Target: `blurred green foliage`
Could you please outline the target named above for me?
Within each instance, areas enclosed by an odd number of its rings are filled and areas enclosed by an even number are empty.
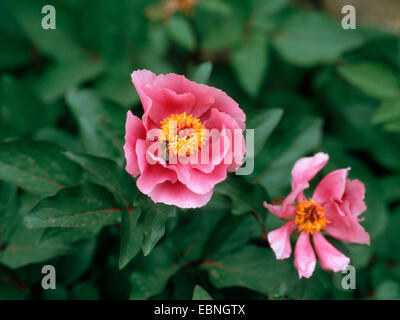
[[[129,299],[165,298],[171,299],[400,299],[400,81],[400,35],[358,26],[357,30],[343,30],[339,23],[316,9],[304,9],[287,0],[198,0],[190,12],[165,12],[165,2],[144,0],[53,0],[56,11],[56,30],[43,30],[41,8],[48,1],[2,0],[0,7],[0,299]],[[198,210],[182,210],[155,204],[137,193],[135,182],[124,170],[123,148],[126,112],[130,109],[139,116],[142,112],[137,94],[130,80],[130,73],[141,67],[157,73],[175,72],[226,91],[246,111],[248,128],[256,129],[255,171],[249,176],[232,176],[216,187],[211,203]],[[341,275],[322,271],[319,266],[311,279],[299,281],[291,260],[277,261],[266,243],[265,234],[282,223],[263,208],[262,202],[287,194],[290,184],[290,170],[296,159],[317,151],[329,152],[330,160],[324,171],[351,166],[350,176],[365,182],[367,210],[363,224],[371,236],[371,246],[342,244],[340,249],[349,255],[357,271],[357,290],[346,290],[340,287]],[[57,290],[41,290],[41,266],[53,264],[57,271]]]

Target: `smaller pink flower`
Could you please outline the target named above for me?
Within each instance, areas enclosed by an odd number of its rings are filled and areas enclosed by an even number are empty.
[[[365,190],[364,184],[360,181],[347,179],[347,175],[350,168],[336,170],[328,174],[319,182],[311,198],[307,200],[303,191],[309,187],[309,182],[327,163],[329,156],[324,153],[318,153],[312,157],[305,157],[298,160],[292,170],[292,191],[283,201],[281,205],[269,204],[264,201],[264,206],[273,214],[287,222],[284,226],[268,233],[268,241],[275,254],[277,259],[285,259],[291,256],[290,236],[296,228],[299,233],[294,253],[295,259],[294,263],[300,277],[310,278],[315,268],[317,256],[323,269],[335,272],[343,270],[348,266],[350,259],[343,254],[327,241],[322,231],[335,238],[347,242],[366,244],[370,244],[370,236],[359,223],[361,220],[358,216],[366,210],[366,206],[364,202]],[[312,237],[314,249],[309,238]]]

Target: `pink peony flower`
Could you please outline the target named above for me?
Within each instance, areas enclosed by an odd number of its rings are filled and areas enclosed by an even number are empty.
[[[326,240],[322,233],[323,230],[329,235],[342,241],[363,244],[370,244],[370,236],[359,223],[360,221],[359,215],[367,209],[364,202],[365,188],[361,181],[347,179],[347,175],[350,168],[333,171],[324,177],[317,186],[311,198],[307,200],[303,192],[309,186],[309,182],[327,163],[329,156],[324,153],[318,153],[312,157],[305,157],[298,160],[292,170],[292,191],[283,201],[281,205],[269,204],[264,201],[264,206],[272,213],[283,220],[288,221],[284,226],[268,233],[268,241],[275,254],[277,259],[284,259],[291,256],[290,234],[297,228],[299,235],[295,248],[295,266],[298,270],[299,278],[310,278],[316,266],[316,257],[310,241],[311,235],[315,251],[323,269],[336,272],[343,270],[348,266],[350,259],[340,252]]]
[[[155,202],[159,202],[184,208],[192,208],[204,206],[211,198],[214,186],[225,179],[227,175],[227,171],[232,172],[241,166],[245,149],[244,140],[242,132],[245,128],[245,115],[236,102],[219,89],[190,81],[181,75],[172,74],[158,75],[146,70],[141,70],[131,73],[132,80],[141,100],[144,111],[142,119],[135,116],[129,111],[127,115],[124,151],[126,159],[126,171],[134,177],[140,175],[136,182],[140,191],[147,195]],[[233,138],[239,132],[241,146],[238,147]],[[212,135],[207,131],[214,129]],[[175,156],[179,161],[173,161]],[[183,161],[190,158],[190,162]]]

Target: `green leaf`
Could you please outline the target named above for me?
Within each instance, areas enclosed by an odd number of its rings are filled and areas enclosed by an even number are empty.
[[[388,203],[393,202],[400,198],[400,174],[393,174],[380,179],[380,187],[382,190],[383,196]]]
[[[77,152],[81,151],[81,146],[76,136],[73,135],[63,130],[58,129],[54,127],[43,127],[42,129],[38,130],[34,136],[33,135],[33,140],[39,141],[43,141],[53,143],[58,145],[62,147],[67,150]]]
[[[80,240],[84,240],[96,237],[101,230],[102,226],[86,228],[79,228],[73,227],[67,228],[63,227],[47,228],[43,233],[40,239],[40,243],[45,245],[49,244],[56,243],[62,244],[75,242]]]
[[[72,289],[71,296],[72,294],[72,299],[77,300],[96,300],[100,299],[100,294],[98,289],[94,283],[90,281],[86,281],[86,282],[79,283],[75,285]]]
[[[24,300],[29,298],[29,293],[27,289],[27,288],[19,286],[11,279],[7,277],[3,277],[3,279],[0,283],[0,300]]]
[[[125,129],[126,110],[120,107],[104,103],[94,91],[85,89],[82,90],[74,89],[67,92],[67,103],[72,112],[79,124],[79,129],[85,150],[89,153],[98,156],[119,159],[123,156],[123,149]]]
[[[42,296],[43,300],[67,300],[68,298],[68,291],[63,285],[59,284],[58,283],[55,289],[47,290],[43,290]]]
[[[252,245],[248,245],[240,250],[228,256],[213,260],[207,260],[202,263],[202,267],[208,271],[211,282],[218,288],[237,286],[243,287],[257,291],[267,295],[271,294],[275,288],[283,284],[289,286],[294,282],[298,281],[293,266],[287,261],[280,261],[276,260],[271,250],[264,248],[260,248]]]
[[[102,185],[115,195],[117,201],[121,203],[126,208],[130,208],[135,197],[138,191],[135,184],[135,180],[123,169],[112,160],[88,155],[72,153],[73,152],[66,152],[65,155],[71,160],[79,164],[88,175],[88,180],[96,184]]]
[[[372,119],[372,123],[383,123],[387,122],[389,123],[393,122],[400,121],[400,96],[394,98],[390,98],[383,100],[381,104],[374,114]]]
[[[81,179],[81,171],[78,165],[66,158],[63,154],[63,149],[53,144],[44,142],[24,141],[13,141],[0,144],[0,178],[11,183],[15,184],[28,191],[40,195],[50,195],[54,194],[59,190],[76,184]]]
[[[61,244],[40,244],[39,240],[44,230],[42,229],[30,230],[21,225],[13,234],[6,247],[0,251],[0,263],[1,263],[13,269],[22,267],[29,264],[42,262],[67,253],[70,249],[69,245]]]
[[[261,238],[262,233],[262,229],[259,223],[254,216],[250,214],[238,216],[234,216],[230,213],[228,213],[221,218],[217,224],[212,230],[203,248],[202,257],[209,259],[221,257],[243,247],[252,239]]]
[[[230,208],[229,203],[223,195],[215,193],[208,204],[200,209],[192,210],[186,214],[182,213],[178,215],[179,223],[171,234],[169,234],[165,241],[171,240],[174,244],[177,252],[179,252],[186,263],[200,260],[206,258],[205,254],[210,254],[211,244],[207,244],[216,227],[223,217],[225,217]],[[227,243],[225,248],[230,247]],[[224,234],[221,238],[226,236],[225,231]],[[164,244],[162,241],[160,245]]]
[[[119,260],[119,268],[121,269],[125,267],[137,254],[140,250],[143,236],[140,230],[138,229],[137,224],[138,219],[141,213],[139,208],[135,208],[128,210],[124,210],[122,214],[121,231],[121,240]]]
[[[361,245],[357,244],[346,244],[346,246],[349,251],[349,256],[351,260],[351,264],[355,266],[358,270],[367,267],[370,262],[372,254],[372,250],[371,250],[370,246]],[[339,249],[339,246],[335,248]],[[340,251],[343,252],[344,254],[344,251]]]
[[[268,196],[264,188],[259,185],[254,185],[237,178],[230,178],[215,186],[215,192],[225,195],[232,199],[232,213],[238,215],[243,214],[249,212],[255,212],[262,216],[265,214],[266,210],[263,206],[263,201],[268,200]]]
[[[96,250],[97,239],[93,239],[81,242],[74,244],[75,249],[76,251],[64,257],[60,267],[57,267],[57,275],[62,279],[62,283],[66,285],[73,283],[81,277],[89,268],[93,261]]]
[[[382,300],[399,300],[400,298],[400,286],[398,282],[387,280],[379,285],[375,294],[375,299]]]
[[[193,296],[192,300],[213,300],[211,296],[209,295],[207,291],[202,288],[201,286],[197,285],[196,285],[193,292]]]
[[[361,90],[366,94],[373,97],[379,98],[392,97],[398,95],[400,92],[398,79],[396,75],[392,70],[381,64],[373,63],[360,63],[358,64],[344,65],[339,67],[338,70],[339,74],[347,80],[347,81]]]
[[[130,276],[131,290],[130,299],[147,299],[161,292],[165,287],[169,278],[175,274],[178,271],[182,264],[180,256],[178,256],[170,242],[163,242],[163,244],[155,248],[143,261]]]
[[[388,123],[383,127],[388,131],[393,132],[395,133],[400,131],[400,119],[399,121],[396,121]]]
[[[140,193],[135,201],[135,207],[140,208],[141,214],[137,226],[143,234],[142,249],[144,255],[148,255],[154,247],[159,240],[161,239],[165,232],[165,227],[166,221],[176,216],[176,207],[172,206],[165,205],[160,203],[155,203],[148,197]]]
[[[400,131],[400,120],[398,120],[396,121],[390,122],[384,125],[386,126],[384,126],[385,130],[386,130],[390,132],[396,133]]]
[[[241,21],[236,17],[234,16],[228,19],[223,19],[216,25],[204,34],[202,38],[202,47],[207,50],[217,51],[227,49],[235,45],[240,43],[242,36],[242,29],[243,25]]]
[[[400,209],[396,209],[393,213],[390,218],[390,222],[383,232],[380,233],[379,237],[376,237],[374,242],[372,244],[374,250],[379,256],[395,261],[400,262],[400,239],[398,236],[398,231],[400,227]],[[368,215],[366,215],[367,219],[370,218]]]
[[[262,112],[255,115],[248,121],[247,126],[248,129],[254,129],[254,156],[256,156],[261,152],[273,130],[275,129],[282,117],[283,113],[283,109],[268,109]]]
[[[21,267],[32,263],[36,263],[48,260],[61,255],[68,253],[71,247],[63,243],[52,243],[44,244],[40,243],[40,239],[44,231],[43,229],[28,230],[24,225],[19,223],[12,231],[12,233],[8,238],[6,245],[0,248],[0,263],[5,265],[13,269]],[[15,217],[12,219],[17,219],[17,222],[21,222],[20,216],[21,217],[25,216],[38,201],[38,197],[27,193],[20,194],[19,200],[20,206],[14,212]]]
[[[211,62],[208,61],[196,66],[189,77],[192,81],[194,81],[198,83],[207,83],[210,77],[212,70],[213,66]]]
[[[0,30],[0,52],[2,52],[0,59],[0,69],[9,69],[14,68],[28,64],[31,61],[32,57],[29,52],[29,48],[27,43],[13,36],[4,33]],[[1,7],[0,10],[4,10]]]
[[[22,30],[28,38],[40,52],[50,57],[65,61],[77,59],[86,56],[76,41],[71,35],[73,34],[71,24],[73,17],[66,13],[65,6],[59,5],[56,6],[56,29],[52,30],[46,30],[42,28],[41,20],[45,16],[41,14],[42,7],[47,4],[45,1],[38,1],[34,2],[26,0],[19,1],[9,1],[12,11]]]
[[[321,63],[330,63],[336,61],[344,52],[361,46],[366,40],[358,30],[343,30],[339,22],[332,20],[325,15],[315,12],[299,12],[292,15],[285,21],[285,25],[274,40],[274,44],[278,51],[285,59],[294,64],[304,66],[311,66]]]
[[[291,0],[272,0],[268,1],[258,0],[252,0],[253,5],[254,9],[253,14],[255,15],[254,19],[257,23],[260,20],[266,19],[270,19],[272,15],[276,14],[287,6],[290,1]]]
[[[231,63],[240,83],[243,88],[251,97],[256,97],[265,78],[265,74],[267,70],[269,62],[268,61],[269,57],[267,55],[267,44],[265,36],[261,34],[252,35],[248,41],[243,43],[234,50]]]
[[[255,173],[250,177],[254,183],[259,183],[266,188],[272,198],[282,196],[285,188],[289,186],[291,177],[290,172],[293,165],[296,160],[310,152],[315,150],[319,146],[322,133],[322,121],[318,118],[313,118],[305,117],[299,120],[295,125],[291,124],[291,126],[282,132],[277,133],[269,139],[266,146],[257,158],[260,160],[255,162]]]
[[[102,72],[104,67],[103,61],[98,59],[83,60],[59,63],[49,67],[48,71],[37,80],[36,86],[36,90],[42,99],[46,102],[52,102],[66,94],[68,90],[77,86],[86,81],[92,80]]]
[[[97,93],[102,97],[116,102],[122,105],[127,109],[135,105],[139,102],[139,97],[136,91],[133,86],[130,78],[124,74],[123,76],[119,75],[110,75],[102,80],[95,83],[95,88]]]
[[[10,237],[20,221],[21,217],[18,213],[17,193],[17,189],[14,185],[4,182],[0,181],[0,243],[2,244],[7,243]]]
[[[187,19],[179,15],[175,15],[169,19],[166,26],[170,37],[177,43],[189,51],[193,51],[196,47],[196,37],[193,29]]]
[[[107,190],[99,186],[89,183],[84,183],[76,187],[68,188],[60,191],[57,195],[41,200],[24,219],[25,224],[30,228],[62,227],[93,228],[95,229],[101,226],[118,223],[123,209],[117,206],[113,197]]]
[[[209,0],[207,1],[200,1],[197,5],[196,3],[197,9],[201,9],[208,12],[218,14],[222,16],[229,16],[233,13],[233,9],[232,8],[229,4],[222,0]]]
[[[45,105],[28,84],[16,79],[10,75],[4,75],[1,79],[0,87],[1,86],[0,94],[2,103],[0,109],[0,133],[13,136],[18,136],[32,133],[44,126],[53,124],[60,113],[60,109],[53,105],[49,106]]]

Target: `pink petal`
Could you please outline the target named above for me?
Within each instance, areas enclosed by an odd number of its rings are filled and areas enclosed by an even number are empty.
[[[280,228],[275,230],[268,233],[268,239],[269,243],[275,254],[278,260],[289,258],[291,254],[290,236],[292,232],[296,229],[296,225],[292,220]]]
[[[292,175],[292,190],[297,189],[299,185],[307,184],[307,187],[309,181],[324,167],[330,157],[326,154],[321,152],[316,154],[312,157],[305,157],[300,159],[295,163],[291,173]]]
[[[228,139],[229,143],[229,148],[223,163],[229,164],[228,169],[230,172],[234,171],[242,165],[243,157],[246,151],[246,147],[242,131],[235,119],[228,114],[223,112],[218,111],[217,109],[213,108],[211,111],[209,119],[204,122],[204,126],[211,131],[211,130],[216,129],[220,132],[221,135],[225,135]],[[235,139],[241,139],[239,144],[241,148],[237,150],[235,143]]]
[[[268,204],[268,203],[264,201],[264,205],[269,211],[275,215],[280,218],[290,217],[291,216],[295,216],[296,212],[296,208],[291,204],[295,201],[296,197],[302,198],[303,197],[304,199],[303,189],[309,185],[306,184],[302,184],[304,185],[298,185],[296,190],[294,190],[283,200],[282,205],[278,205]]]
[[[192,92],[196,97],[197,103],[193,115],[197,117],[201,117],[209,111],[211,107],[215,108],[222,112],[227,113],[235,119],[241,129],[245,128],[244,122],[245,124],[246,117],[243,111],[239,107],[237,103],[224,92],[216,88],[191,81],[180,75],[170,74],[163,75],[159,75],[154,82],[154,85],[162,88],[169,88],[178,93]]]
[[[208,134],[207,141],[206,143],[197,154],[192,156],[197,156],[197,164],[191,163],[191,167],[199,170],[205,173],[211,173],[217,165],[221,164],[229,151],[230,153],[231,151],[229,139],[225,130],[216,132],[215,130],[211,130]]]
[[[320,205],[322,205],[330,201],[336,201],[341,202],[345,189],[347,175],[349,170],[349,168],[343,169],[336,170],[332,172],[327,175],[320,181],[315,190],[312,199]]]
[[[300,280],[302,277],[310,278],[315,268],[316,264],[316,257],[309,238],[309,234],[303,231],[300,234],[295,247],[295,266],[297,269]]]
[[[360,181],[355,179],[356,180],[351,180],[347,179],[343,199],[345,202],[346,200],[349,202],[350,210],[353,215],[358,216],[362,213],[367,209],[366,205],[364,201],[365,193],[365,188],[364,184]]]
[[[161,164],[164,168],[168,168],[168,165],[165,160],[156,154],[158,150],[159,142],[153,142],[145,140],[138,140],[136,147],[136,152],[138,156],[138,163],[140,171],[144,172],[148,166],[155,164]]]
[[[158,164],[152,166],[151,169],[144,171],[137,180],[137,186],[140,191],[145,194],[149,195],[154,189],[157,185],[162,183],[166,181],[175,182],[176,180],[176,175],[170,170],[164,168]]]
[[[342,271],[347,267],[350,262],[350,259],[337,250],[335,247],[330,244],[320,232],[313,233],[313,243],[319,260],[322,268],[325,270],[331,270],[334,272]]]
[[[152,84],[152,83],[156,77],[156,76],[153,72],[146,70],[137,70],[132,73],[131,76],[132,81],[137,91],[143,106],[144,111],[147,111],[151,105],[151,101],[143,91],[144,87]]]
[[[173,91],[177,94],[181,94],[190,93],[194,95],[195,99],[195,105],[193,109],[193,115],[202,121],[206,119],[211,108],[214,107],[220,111],[228,114],[234,119],[235,119],[241,129],[244,130],[246,118],[245,114],[238,104],[224,92],[216,88],[188,80],[184,76],[170,73],[171,74],[161,74],[157,76],[149,70],[139,70],[132,73],[131,77],[134,85],[138,93],[144,109],[146,111],[150,108],[152,101],[144,92],[145,88],[169,89]]]
[[[191,191],[183,184],[179,182],[173,183],[168,181],[157,185],[152,191],[149,195],[155,203],[161,202],[169,205],[173,205],[177,206],[181,208],[196,208],[201,207],[207,204],[211,198],[213,191],[200,195],[195,193]]]
[[[279,218],[283,218],[290,217],[295,215],[296,208],[294,206],[290,205],[288,205],[284,207],[281,205],[276,205],[268,204],[265,200],[263,204],[265,208],[266,208],[273,214]]]
[[[241,130],[241,129],[234,118],[230,115],[228,113],[222,112],[215,108],[212,108],[209,117],[205,122],[204,120],[204,125],[208,130],[214,129],[223,130],[224,128],[228,128],[233,131],[235,129]]]
[[[190,173],[190,177],[188,183],[186,184],[187,188],[194,192],[198,194],[203,194],[208,192],[212,190],[216,184],[226,179],[227,173],[226,165],[220,164],[209,174],[203,172],[194,168],[189,167]]]
[[[326,218],[331,222],[325,227],[325,231],[331,236],[343,241],[362,244],[370,244],[370,236],[365,230],[359,223],[357,216],[351,214],[349,204],[346,199],[340,206],[334,202],[329,203],[324,206],[325,214]]]
[[[136,153],[136,144],[138,139],[145,139],[146,135],[142,120],[132,114],[129,110],[127,114],[126,127],[125,142],[124,146],[124,150],[126,161],[126,171],[134,177],[136,177],[140,172],[138,164],[138,157]]]
[[[194,95],[195,99],[195,105],[193,109],[193,116],[200,118],[204,114],[216,103],[215,92],[214,93],[215,88],[202,84],[197,83],[186,79],[183,75],[179,75],[171,73],[169,74],[159,74],[153,83],[154,87],[159,88],[166,88],[172,90],[178,94],[190,93]]]
[[[195,99],[194,95],[190,93],[186,93],[178,94],[173,91],[169,89],[148,88],[144,87],[143,90],[147,97],[151,99],[152,103],[146,112],[148,117],[158,126],[160,126],[161,121],[166,118],[173,114],[180,114],[184,112],[191,114],[193,108],[195,103]]]
[[[140,191],[145,194],[149,195],[157,185],[166,181],[175,182],[177,181],[177,177],[176,172],[170,169],[165,167],[159,163],[149,164],[146,159],[146,153],[148,153],[148,149],[149,143],[143,140],[139,140],[136,146],[136,150],[139,158],[139,166],[141,170],[141,174],[137,181],[137,186]]]
[[[244,130],[245,128],[246,115],[236,102],[231,98],[224,92],[216,88],[211,87],[215,98],[215,102],[214,107],[218,109],[220,111],[228,114],[234,119],[235,119],[241,129]]]
[[[291,191],[288,196],[284,199],[282,204],[283,208],[283,210],[287,206],[293,203],[296,199],[296,197],[298,201],[302,201],[300,199],[306,198],[305,197],[303,191],[309,186],[308,183],[303,183],[305,184],[300,184],[296,186],[296,188]]]
[[[168,88],[179,94],[190,92],[196,97],[196,104],[193,110],[193,115],[204,120],[203,116],[205,116],[207,112],[209,112],[211,108],[215,108],[232,116],[237,122],[240,128],[244,130],[246,117],[243,111],[239,107],[237,103],[224,92],[216,88],[188,80],[183,75],[169,74],[162,74],[157,76],[153,83],[154,86],[160,88]]]
[[[211,109],[210,117],[204,122],[204,126],[209,130],[216,129],[220,131],[224,131],[227,135],[230,142],[230,148],[227,156],[230,161],[224,161],[229,163],[228,171],[232,172],[242,165],[242,160],[246,150],[246,148],[242,131],[237,122],[232,116],[224,112],[221,112],[215,108]],[[236,148],[234,139],[240,139],[240,144],[241,148],[239,149]]]

